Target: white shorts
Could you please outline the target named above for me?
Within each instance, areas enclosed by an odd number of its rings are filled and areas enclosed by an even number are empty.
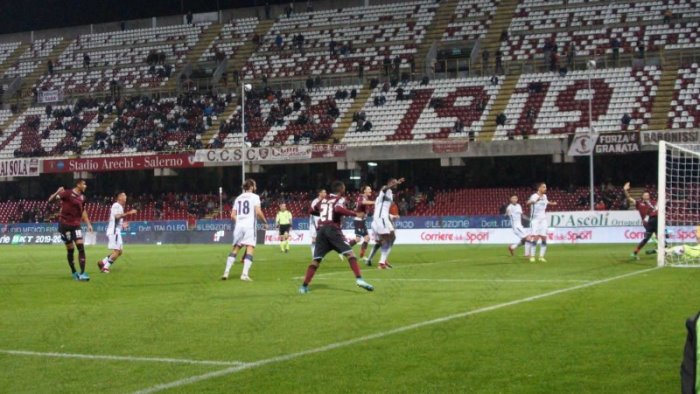
[[[113,234],[109,233],[111,234],[107,234],[108,240],[108,249],[111,250],[122,250],[123,248],[123,243],[121,233]]]
[[[373,219],[371,227],[373,232],[377,235],[386,235],[395,230],[394,229],[393,225],[389,219]]]
[[[317,223],[315,219],[310,219],[309,224],[309,232],[311,240],[316,238],[317,230]]]
[[[241,228],[235,227],[233,235],[233,246],[251,246],[255,247],[257,239],[257,230],[254,228]]]
[[[529,234],[525,228],[521,225],[519,226],[513,226],[512,229],[515,235],[520,239],[527,237]]]
[[[531,228],[531,235],[542,236],[547,236],[548,234],[547,218],[540,218],[538,219],[533,219],[530,224]]]

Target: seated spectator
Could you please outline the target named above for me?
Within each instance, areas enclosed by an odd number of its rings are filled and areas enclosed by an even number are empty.
[[[363,126],[363,130],[366,131],[371,131],[371,130],[373,126],[371,122],[372,121],[366,120]]]
[[[424,86],[429,84],[429,80],[428,76],[424,76],[421,81],[421,85]]]
[[[453,133],[460,133],[464,132],[464,126],[462,121],[461,120],[457,120],[454,125],[453,128]]]
[[[493,75],[490,80],[491,84],[494,86],[498,85],[499,81],[499,79],[497,75]]]
[[[405,100],[404,91],[404,89],[402,88],[398,88],[396,91],[396,99],[399,100]]]

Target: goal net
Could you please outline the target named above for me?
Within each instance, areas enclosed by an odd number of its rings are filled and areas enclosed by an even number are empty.
[[[658,243],[657,256],[659,265],[682,267],[700,267],[700,246],[696,237],[696,230],[700,224],[700,144],[673,144],[661,140],[659,146],[658,197],[658,230],[657,235]]]

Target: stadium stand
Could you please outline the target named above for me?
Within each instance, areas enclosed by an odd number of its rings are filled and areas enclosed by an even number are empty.
[[[678,70],[678,77],[675,84],[674,96],[668,116],[668,122],[667,126],[672,129],[685,128],[692,128],[700,126],[700,73],[698,69],[698,63],[694,63],[688,67],[685,67]]]
[[[700,45],[697,40],[697,31],[698,23],[691,20],[700,16],[700,8],[695,0],[670,0],[622,2],[597,0],[573,2],[534,0],[521,0],[508,29],[508,40],[500,44],[506,60],[525,60],[542,57],[552,52],[567,52],[569,43],[575,43],[577,55],[590,56],[609,55],[613,53],[613,39],[616,39],[620,54],[632,54],[639,51],[639,43],[643,44],[646,51],[655,51],[663,47],[667,49],[696,48]]]
[[[460,0],[456,6],[455,10],[446,29],[442,34],[442,41],[474,40],[484,37],[491,23],[492,18],[497,6],[497,2],[493,0]]]
[[[214,40],[210,43],[205,51],[199,59],[200,62],[211,61],[215,61],[217,52],[221,53],[225,59],[231,59],[239,48],[243,46],[247,40],[252,39],[252,35],[258,24],[258,18],[246,18],[233,20],[223,26],[220,32]]]
[[[496,138],[507,138],[513,136],[532,136],[543,137],[588,130],[588,76],[586,71],[573,71],[564,76],[554,73],[527,74],[522,75],[505,111],[507,122],[497,127]],[[620,68],[596,70],[591,82],[594,91],[592,117],[594,129],[599,132],[610,132],[622,130],[643,130],[647,128],[651,114],[652,105],[661,71],[657,67],[649,66],[642,69]],[[631,119],[628,126],[623,125],[621,119],[627,113]]]
[[[34,157],[55,155],[74,154],[80,153],[80,143],[94,132],[99,121],[97,103],[93,101],[80,101],[75,105],[71,106],[41,107],[31,107],[15,120],[0,137],[0,159],[16,157]],[[5,114],[5,119],[9,118],[9,114]],[[4,117],[0,113],[0,120]]]
[[[393,61],[398,58],[402,69],[411,68],[410,63],[425,35],[426,27],[430,24],[437,6],[433,1],[420,1],[364,7],[355,7],[338,10],[327,10],[308,13],[297,13],[288,17],[281,16],[266,35],[261,38],[261,44],[256,53],[250,58],[243,71],[244,77],[250,79],[266,76],[272,78],[327,74],[356,73],[361,62],[365,71],[379,71],[383,66],[385,59]],[[304,36],[301,45],[295,38],[300,33]]]
[[[246,123],[248,127],[248,141],[255,146],[268,146],[284,144],[305,143],[324,141],[329,138],[340,117],[353,102],[353,90],[356,95],[362,86],[356,85],[333,87],[320,87],[309,90],[288,90],[274,91],[270,89],[255,93],[246,100]],[[227,120],[222,124],[218,134],[209,141],[211,147],[234,147],[242,145],[240,110],[240,104]]]
[[[61,55],[54,67],[56,73],[44,75],[36,84],[38,90],[61,90],[68,94],[108,91],[112,79],[127,89],[140,89],[164,86],[178,65],[181,65],[189,49],[195,45],[203,31],[209,27],[209,23],[191,25],[181,25],[82,35],[72,42]]]
[[[19,57],[18,61],[13,64],[6,72],[5,75],[11,78],[20,77],[26,77],[37,69],[43,62],[41,59],[48,57],[53,50],[63,39],[61,36],[48,39],[39,39],[34,41],[32,45],[23,52]]]
[[[391,87],[387,84],[374,89],[363,110],[365,120],[372,123],[372,128],[367,130],[359,125],[360,121],[355,121],[347,131],[342,142],[354,145],[369,145],[380,142],[405,143],[423,142],[427,139],[444,139],[452,137],[473,137],[478,134],[491,108],[493,100],[499,89],[499,83],[492,83],[488,77],[463,79],[444,79],[432,81],[427,84],[412,82]]]

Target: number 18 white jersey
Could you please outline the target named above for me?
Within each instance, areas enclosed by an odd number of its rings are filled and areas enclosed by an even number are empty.
[[[255,208],[260,206],[261,204],[259,196],[255,193],[245,192],[236,198],[232,209],[236,211],[236,229],[243,228],[255,230],[256,225],[256,219]]]

